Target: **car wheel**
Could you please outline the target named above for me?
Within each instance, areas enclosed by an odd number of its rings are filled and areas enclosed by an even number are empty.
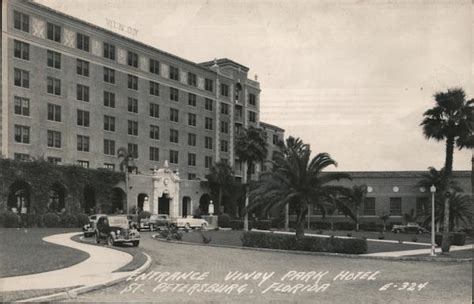
[[[138,247],[139,245],[139,241],[133,241],[132,244],[134,247]]]
[[[109,246],[114,246],[114,240],[112,236],[110,234],[107,239],[107,242]]]
[[[187,231],[188,230],[191,228],[189,223],[186,223],[184,227]]]
[[[95,235],[95,240],[98,245],[100,243],[100,239],[99,234],[97,231]]]

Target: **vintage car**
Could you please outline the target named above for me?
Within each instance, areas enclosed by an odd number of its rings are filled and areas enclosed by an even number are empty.
[[[147,220],[150,231],[159,230],[163,228],[168,226],[171,222],[171,220],[168,214],[152,214]]]
[[[172,222],[173,223],[179,228],[183,228],[187,229],[194,228],[199,228],[206,229],[209,224],[206,220],[198,218],[194,218],[193,216],[185,216],[187,217],[177,218],[173,219]]]
[[[417,223],[407,223],[407,225],[394,225],[392,229],[392,232],[397,233],[418,233],[416,234],[428,233],[429,231],[423,227],[422,227]]]
[[[107,241],[108,245],[112,246],[119,243],[132,243],[135,247],[139,245],[140,239],[140,234],[135,228],[130,226],[127,217],[118,215],[116,216],[101,216],[98,220],[96,226],[95,232],[96,242],[99,243],[103,240]]]
[[[126,216],[128,220],[129,224],[130,227],[134,227],[135,229],[140,230],[139,227],[139,218],[137,214],[130,214],[126,215]]]
[[[89,237],[94,235],[97,221],[99,217],[106,215],[104,214],[97,214],[89,216],[89,223],[83,226],[82,228],[84,235],[84,237]]]

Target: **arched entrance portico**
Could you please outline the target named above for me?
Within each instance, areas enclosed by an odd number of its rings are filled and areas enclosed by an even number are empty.
[[[16,181],[9,187],[8,204],[8,209],[16,213],[20,213],[24,214],[30,212],[31,198],[31,186],[27,182],[23,181]]]
[[[202,214],[208,214],[209,212],[210,195],[206,193],[202,195],[199,202],[199,209],[201,210]]]
[[[52,212],[57,213],[61,212],[65,210],[65,202],[66,190],[65,186],[58,182],[52,184],[49,193],[49,201],[47,207],[48,212]]]
[[[164,193],[163,194],[158,200],[158,214],[166,214],[170,215],[170,199],[168,194]]]
[[[85,213],[88,214],[92,214],[96,213],[96,198],[95,191],[93,187],[89,185],[88,185],[84,187],[83,194],[84,198],[83,199],[83,208]]]
[[[178,174],[174,172],[169,168],[168,161],[164,161],[164,167],[160,169],[155,169],[153,173],[153,192],[154,204],[152,210],[160,214],[168,214],[172,217],[178,217],[180,212],[179,209],[180,209],[179,192],[180,184],[179,186],[180,179]]]
[[[126,209],[126,195],[123,189],[118,187],[116,187],[112,189],[111,203],[111,213],[124,213]]]
[[[137,198],[137,211],[138,213],[142,211],[150,211],[149,208],[149,198],[148,194],[144,193],[140,193]]]

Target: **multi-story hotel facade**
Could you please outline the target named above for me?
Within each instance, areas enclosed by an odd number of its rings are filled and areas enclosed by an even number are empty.
[[[128,205],[144,204],[136,200],[139,195],[150,201],[150,211],[157,211],[158,198],[163,194],[153,190],[153,178],[161,167],[175,175],[172,179],[179,183],[181,191],[176,192],[187,213],[196,206],[191,203],[206,193],[198,181],[204,179],[210,167],[219,160],[225,160],[237,169],[241,168],[234,154],[235,136],[245,128],[259,125],[260,88],[259,83],[248,78],[248,68],[229,59],[213,60],[198,64],[30,1],[6,0],[2,2],[1,76],[1,103],[0,146],[3,157],[16,159],[43,158],[55,163],[76,164],[89,168],[119,169],[118,149],[123,148],[130,152],[139,175],[131,176]],[[183,207],[178,207],[175,215],[182,214]],[[189,188],[189,194],[178,194]]]

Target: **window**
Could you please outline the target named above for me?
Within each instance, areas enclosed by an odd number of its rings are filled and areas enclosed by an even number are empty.
[[[155,140],[159,140],[159,126],[154,125],[150,125],[150,138]]]
[[[58,157],[47,157],[47,161],[54,164],[58,164],[61,163],[62,159]]]
[[[213,80],[209,79],[206,78],[205,81],[205,90],[208,91],[213,92]]]
[[[228,97],[229,95],[229,86],[227,84],[223,84],[223,82],[220,86],[220,93],[223,97],[224,96]]]
[[[375,205],[375,198],[373,197],[366,197],[364,203],[364,209],[363,211],[364,215],[374,215],[376,214]]]
[[[427,215],[427,214],[430,209],[429,198],[427,197],[417,197],[416,200],[416,216],[420,216]]]
[[[58,131],[47,130],[47,146],[49,147],[60,148],[61,146],[61,133]]]
[[[57,42],[61,43],[61,27],[57,25],[50,23],[48,23],[47,26],[47,39]]]
[[[28,144],[30,143],[30,127],[26,126],[18,125],[14,125],[15,141],[15,142],[19,143]]]
[[[29,58],[30,48],[28,43],[25,43],[20,41],[14,40],[14,57],[17,58],[25,60],[29,60]]]
[[[210,156],[205,156],[205,168],[208,169],[212,167],[212,157]]]
[[[229,115],[229,105],[225,103],[221,103],[221,114],[225,115]]]
[[[76,45],[78,49],[88,52],[90,51],[90,46],[89,48],[90,42],[90,37],[83,34],[77,33],[76,38]]]
[[[229,123],[226,121],[221,121],[220,124],[220,132],[225,133],[225,134],[229,133]]]
[[[256,104],[256,96],[254,94],[250,93],[249,94],[249,104],[253,106],[257,105]]]
[[[50,121],[62,122],[61,121],[61,106],[52,104],[48,104],[47,106],[48,112],[47,116],[48,115],[47,119]]]
[[[115,93],[106,91],[104,91],[104,106],[112,108],[115,108]]]
[[[179,131],[175,129],[170,129],[170,139],[169,137],[170,142],[175,143],[179,143]]]
[[[29,32],[29,28],[30,22],[29,15],[24,14],[16,11],[14,11],[14,28],[25,32]]]
[[[206,136],[205,139],[205,148],[208,149],[212,149],[213,147],[213,143],[212,143],[213,141],[211,137]]]
[[[77,110],[77,124],[78,126],[89,127],[90,121],[90,112],[88,111],[81,110]]]
[[[30,112],[30,101],[29,99],[16,96],[14,98],[14,112],[16,115],[29,116]]]
[[[179,80],[179,69],[177,67],[171,66],[169,68],[169,78],[173,80]]]
[[[243,129],[242,125],[238,124],[235,124],[235,131],[236,135],[240,135],[243,131]]]
[[[115,170],[115,165],[110,163],[104,163],[104,169],[110,170],[113,171]]]
[[[159,161],[159,148],[155,147],[150,147],[149,152],[149,159],[152,161]]]
[[[90,138],[87,136],[77,135],[77,150],[80,151],[85,152],[89,152],[89,148]]]
[[[205,120],[205,129],[209,130],[213,130],[213,119],[208,117],[206,117]]]
[[[138,136],[138,122],[136,121],[128,120],[128,135],[131,135]]]
[[[170,87],[170,100],[177,101],[179,101],[179,93],[178,89]]]
[[[138,159],[138,145],[136,144],[129,143],[128,146],[128,151],[132,157],[132,158],[137,159]]]
[[[150,59],[149,62],[149,69],[150,73],[157,74],[159,75],[160,73],[160,66],[159,61],[152,59]]]
[[[130,51],[128,51],[128,65],[134,67],[138,67],[138,54],[134,52]]]
[[[188,166],[196,166],[196,154],[192,153],[188,153]]]
[[[128,88],[134,90],[138,90],[138,77],[132,75],[128,75]]]
[[[179,162],[179,156],[178,151],[172,150],[170,150],[170,163],[174,164],[178,164]]]
[[[107,59],[115,60],[116,56],[116,49],[114,45],[108,43],[104,43],[103,46],[103,54],[104,58],[109,58]]]
[[[188,105],[193,106],[195,107],[196,105],[196,95],[192,93],[188,93]]]
[[[211,99],[206,98],[205,101],[205,109],[209,111],[212,111],[213,109],[213,100]]]
[[[179,122],[179,111],[178,109],[170,108],[170,121],[175,122]]]
[[[226,140],[221,140],[221,146],[220,148],[221,152],[228,152],[228,141]]]
[[[60,53],[49,50],[47,52],[47,66],[50,67],[57,69],[60,69],[61,67],[61,55]]]
[[[77,161],[79,166],[87,169],[88,167],[89,169],[89,161],[79,160]]]
[[[190,113],[188,113],[188,125],[192,126],[196,126],[196,114]]]
[[[191,146],[196,146],[196,134],[192,133],[188,133],[188,145]]]
[[[279,141],[279,139],[278,135],[274,134],[272,139],[272,143],[275,145],[277,145]]]
[[[50,94],[59,95],[57,96],[61,95],[61,81],[62,80],[51,77],[48,77],[47,80],[47,92]]]
[[[159,105],[154,103],[150,103],[150,117],[159,118]]]
[[[76,66],[77,74],[80,75],[87,77],[89,77],[89,62],[78,59],[76,61]]]
[[[197,79],[196,74],[189,72],[188,73],[187,81],[188,85],[196,87],[197,83]]]
[[[109,155],[114,156],[115,154],[115,142],[114,140],[104,139],[104,153],[105,155]]]
[[[138,100],[134,98],[128,97],[128,112],[134,113],[138,113]]]
[[[15,68],[14,71],[14,85],[17,86],[27,88],[29,88],[29,71],[19,69]]]
[[[19,153],[14,153],[14,160],[22,161],[26,161],[30,160],[30,156],[29,154]]]
[[[150,94],[155,96],[159,96],[159,84],[155,82],[151,81],[150,82]]]
[[[89,87],[84,85],[77,84],[77,99],[82,101],[89,102]]]
[[[402,199],[399,197],[391,197],[390,200],[390,214],[393,215],[397,216],[398,215],[402,215]]]
[[[252,122],[256,122],[256,113],[252,111],[248,111],[249,117],[249,121]]]
[[[104,130],[107,131],[111,132],[115,132],[115,117],[106,115],[104,115]]]
[[[105,67],[104,68],[104,82],[112,84],[115,84],[115,70]]]
[[[197,175],[194,173],[188,173],[188,180],[193,180],[197,178]]]

